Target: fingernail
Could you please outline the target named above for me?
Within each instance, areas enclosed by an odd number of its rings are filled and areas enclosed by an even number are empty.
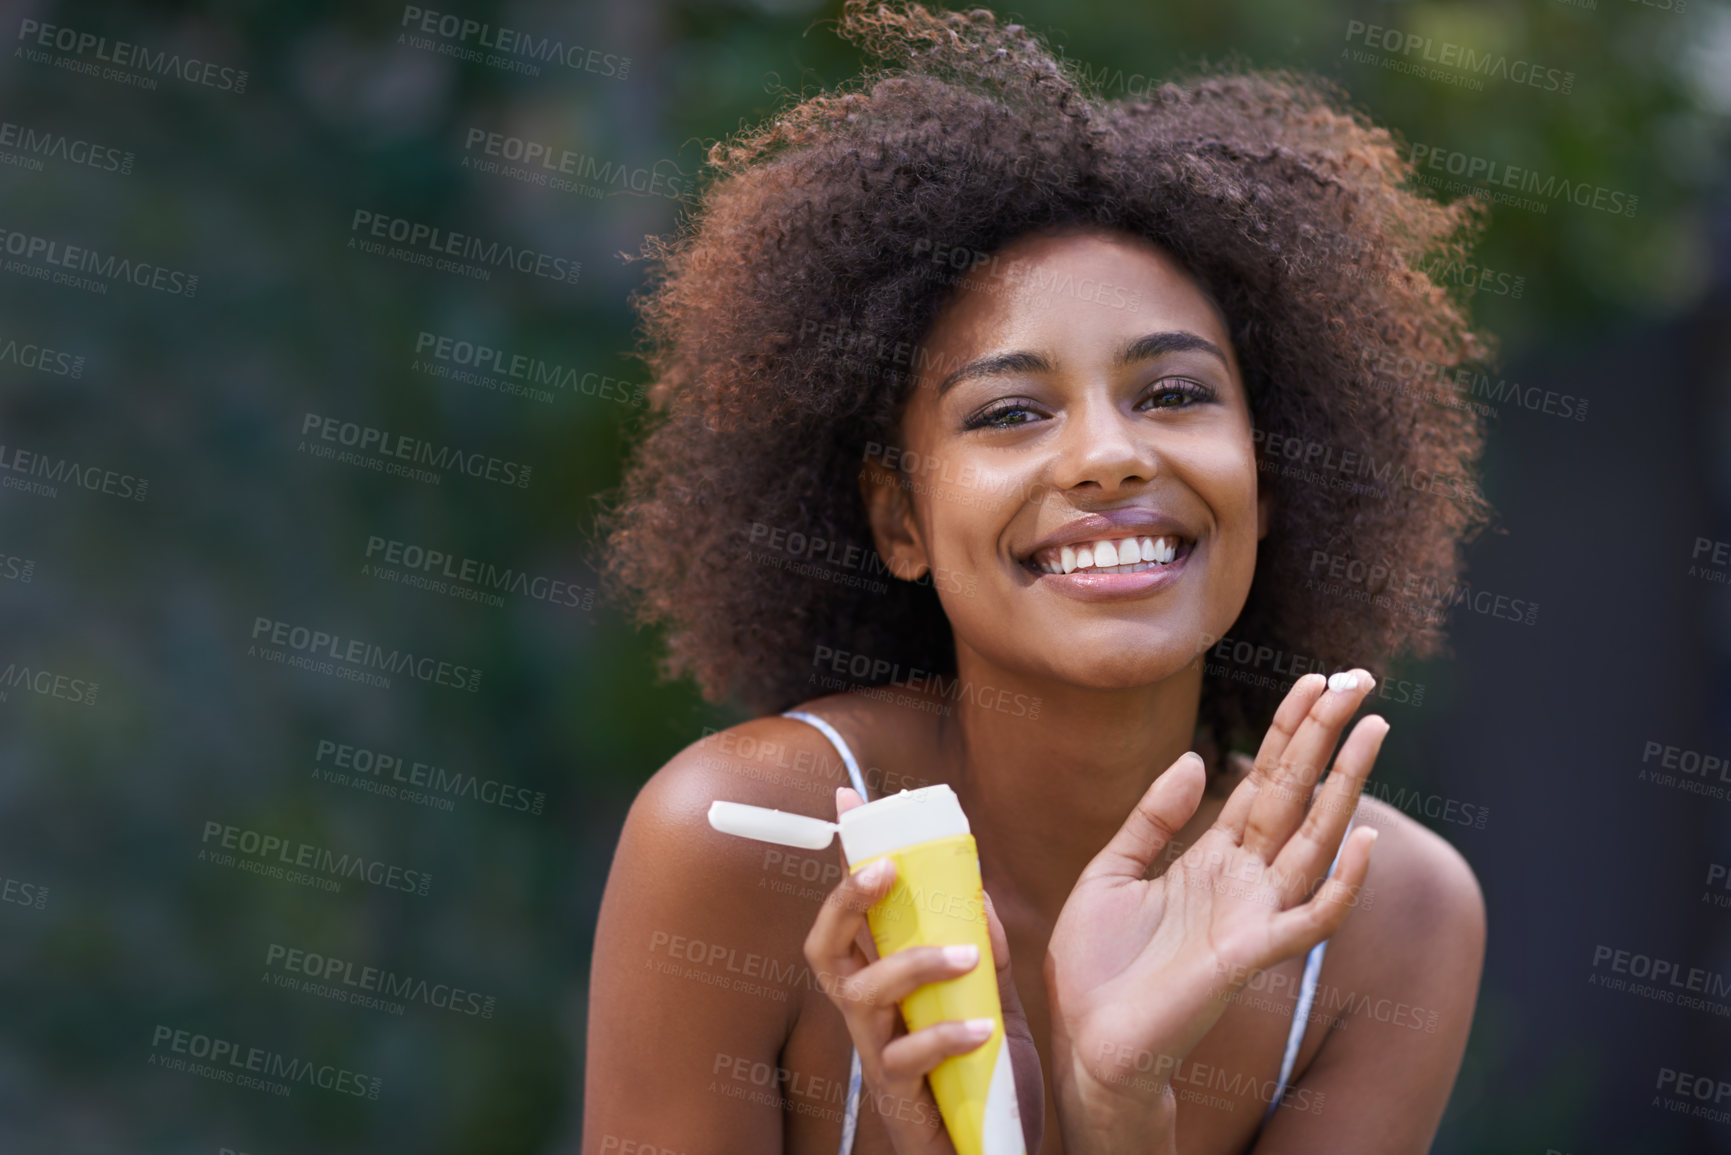
[[[989,1017],[965,1020],[964,1027],[969,1037],[982,1040],[990,1036],[995,1027],[995,1020]]]
[[[977,946],[969,944],[947,946],[943,948],[943,955],[948,963],[958,966],[970,966],[978,962],[979,954]]]
[[[868,888],[876,886],[883,881],[891,867],[890,859],[886,858],[881,858],[861,870],[859,876],[861,884]]]

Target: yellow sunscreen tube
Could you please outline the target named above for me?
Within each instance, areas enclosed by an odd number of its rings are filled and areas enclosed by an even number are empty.
[[[922,985],[899,1004],[910,1033],[942,1021],[990,1018],[995,1026],[988,1039],[972,1051],[944,1059],[927,1076],[957,1155],[1026,1155],[994,966],[976,844],[954,792],[945,783],[884,797],[842,813],[838,823],[720,800],[711,803],[709,824],[725,833],[809,849],[827,847],[839,829],[850,870],[855,872],[886,855],[895,861],[896,876],[888,892],[866,912],[880,958],[914,946],[975,944],[980,962],[957,978]]]
[[[868,910],[868,920],[880,957],[914,946],[975,944],[981,961],[971,971],[950,980],[926,984],[901,1001],[900,1007],[910,1033],[943,1021],[992,1018],[993,1034],[975,1050],[943,1059],[927,1076],[957,1155],[1025,1155],[984,903],[975,842],[970,833],[930,840],[879,856],[894,859],[897,874],[888,893]],[[877,857],[851,866],[855,873]]]
[[[970,943],[980,947],[980,960],[967,974],[924,985],[902,1000],[902,1015],[910,1031],[951,1020],[991,1018],[993,1035],[965,1055],[952,1055],[930,1071],[931,1092],[958,1155],[1028,1155],[1011,1067],[985,909],[985,889],[980,884],[980,854],[955,791],[941,783],[859,804],[833,824],[810,816],[720,800],[710,803],[710,826],[724,833],[809,850],[823,850],[841,830],[841,846],[854,873],[886,856],[895,859],[895,882],[864,914],[881,959],[911,947],[946,947]]]

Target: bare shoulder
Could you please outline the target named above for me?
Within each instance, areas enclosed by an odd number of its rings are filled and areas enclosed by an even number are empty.
[[[1323,980],[1330,987],[1326,1007],[1345,1028],[1322,1049],[1337,1059],[1353,1056],[1391,1078],[1406,1067],[1413,1094],[1431,1098],[1427,1105],[1439,1114],[1466,1044],[1476,1004],[1486,941],[1486,905],[1478,880],[1464,856],[1444,838],[1388,804],[1366,796],[1358,805],[1354,825],[1370,825],[1378,831],[1366,879],[1347,917],[1331,939]]]
[[[679,751],[645,783],[630,809],[614,860],[613,872],[625,886],[635,877],[659,891],[672,878],[686,879],[703,889],[702,906],[714,919],[767,931],[785,921],[787,934],[804,934],[816,909],[808,904],[774,901],[790,892],[782,883],[791,879],[814,891],[826,891],[842,878],[838,850],[804,851],[720,833],[708,824],[710,803],[721,799],[834,821],[836,788],[849,782],[845,767],[824,735],[808,723],[772,714],[703,735]]]
[[[658,821],[685,823],[695,818],[706,826],[709,802],[722,799],[770,807],[833,820],[835,816],[834,790],[849,781],[844,765],[826,736],[807,722],[771,714],[703,735],[679,751],[645,784],[634,807],[652,812]]]
[[[783,1112],[744,1096],[716,1093],[717,1073],[776,1066],[812,993],[802,945],[822,901],[842,876],[838,850],[802,851],[719,833],[708,824],[708,806],[718,798],[833,819],[839,761],[823,735],[807,723],[776,716],[756,719],[699,737],[669,759],[641,788],[627,815],[609,871],[597,925],[590,981],[585,1133],[632,1135],[672,1150],[712,1149],[715,1134],[738,1136],[737,1150],[779,1150]]]
[[[1366,913],[1377,911],[1374,921],[1409,943],[1435,945],[1439,939],[1482,951],[1486,921],[1485,901],[1476,875],[1462,854],[1446,839],[1395,808],[1375,798],[1365,797],[1359,803],[1354,825],[1369,825],[1379,831],[1366,884],[1368,904],[1360,902]]]

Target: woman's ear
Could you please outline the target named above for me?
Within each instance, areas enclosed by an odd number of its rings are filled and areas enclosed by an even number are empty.
[[[859,480],[877,552],[892,573],[903,580],[913,581],[924,575],[931,567],[914,519],[910,493],[905,475],[868,456],[863,462]]]

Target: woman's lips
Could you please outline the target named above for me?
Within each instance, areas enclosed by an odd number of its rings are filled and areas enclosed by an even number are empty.
[[[1077,571],[1064,574],[1052,573],[1040,569],[1030,561],[1022,565],[1038,587],[1081,600],[1096,601],[1145,596],[1176,581],[1184,571],[1195,545],[1194,541],[1182,541],[1172,562],[1163,563],[1138,563],[1145,568],[1119,573]]]

